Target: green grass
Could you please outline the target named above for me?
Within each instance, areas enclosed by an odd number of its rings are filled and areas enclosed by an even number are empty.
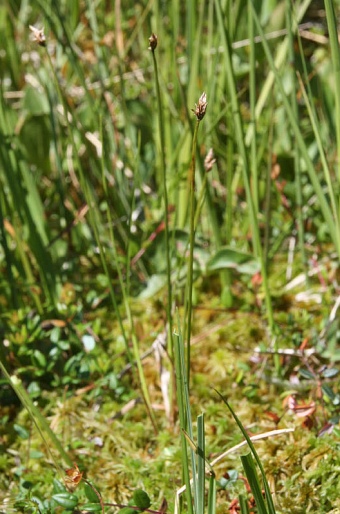
[[[222,0],[154,2],[55,1],[6,0],[0,7],[0,325],[1,336],[0,431],[0,511],[55,513],[78,510],[113,512],[126,505],[127,511],[219,513],[239,504],[242,514],[250,511],[253,496],[259,512],[335,512],[339,507],[337,488],[339,418],[339,340],[340,176],[339,171],[340,135],[339,50],[337,30],[338,2],[325,1],[325,10],[315,12],[312,1],[253,2]],[[75,469],[75,463],[84,474],[80,485],[71,492],[64,483],[66,467]],[[292,429],[255,442],[251,436],[286,428]],[[46,40],[35,41],[29,25],[44,29]],[[204,119],[197,110],[205,91],[207,103]],[[157,34],[157,47],[149,49],[151,34]],[[214,388],[226,401],[231,413],[216,396]],[[249,447],[238,452],[243,435]]]

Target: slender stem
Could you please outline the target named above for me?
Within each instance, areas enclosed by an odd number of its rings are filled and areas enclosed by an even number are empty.
[[[45,445],[46,449],[55,465],[61,475],[63,474],[62,466],[59,464],[59,460],[53,455],[52,448],[54,447],[67,465],[72,466],[72,460],[63,447],[57,436],[50,427],[46,419],[35,405],[23,385],[20,378],[14,375],[10,376],[4,364],[0,360],[0,369],[5,378],[11,386],[23,405],[27,410],[33,421]]]
[[[198,476],[197,481],[197,514],[204,514],[205,496],[205,470],[206,466],[205,455],[205,432],[204,415],[202,412],[197,418],[197,458],[198,462],[197,467],[197,472]]]
[[[173,331],[172,316],[172,295],[171,272],[170,247],[169,220],[169,208],[167,187],[166,174],[166,166],[165,143],[163,113],[158,74],[158,68],[154,48],[151,48],[155,75],[155,79],[157,99],[158,112],[159,132],[161,148],[162,170],[163,193],[164,197],[165,217],[165,235],[166,255],[167,277],[167,290],[168,296],[166,308],[167,319],[169,327],[168,332],[169,352],[171,358],[173,355],[173,342],[172,335]]]
[[[188,415],[190,418],[190,410],[187,412],[185,401],[185,393],[186,383],[185,385],[186,376],[185,371],[183,374],[183,340],[180,332],[179,334],[174,334],[174,356],[176,373],[177,393],[177,400],[181,431],[181,442],[182,450],[181,454],[183,478],[186,485],[187,506],[189,514],[193,514],[192,496],[191,491],[190,480],[189,463],[187,451],[187,442],[183,430],[187,429]]]
[[[227,245],[230,245],[232,240],[232,234],[233,222],[232,218],[233,212],[233,193],[232,189],[233,173],[234,145],[233,137],[228,137],[225,145],[226,151],[226,202],[225,217],[226,221],[225,230],[225,240]],[[231,307],[233,302],[233,298],[231,286],[232,284],[232,271],[228,268],[225,272],[225,281],[222,301],[224,306]],[[233,132],[233,121],[232,116],[228,116],[228,126],[231,135]]]
[[[273,154],[273,136],[274,122],[273,124],[274,116],[272,111],[272,115],[269,122],[268,141],[268,158],[266,178],[265,195],[264,220],[264,226],[263,249],[263,253],[264,265],[268,271],[268,265],[269,243],[270,238],[271,218],[271,177]]]
[[[107,212],[110,237],[115,261],[125,308],[126,314],[130,328],[133,352],[133,355],[136,363],[141,391],[150,419],[156,432],[157,432],[157,426],[155,416],[153,411],[142,364],[140,356],[138,341],[128,296],[129,294],[129,279],[124,283],[122,272],[119,263],[113,226],[110,210],[108,207]],[[109,280],[111,297],[116,310],[119,314],[119,311],[114,292],[111,282],[102,245],[100,241],[99,235],[97,235],[97,242],[100,249],[100,254],[102,258],[104,270]],[[132,357],[127,339],[120,315],[118,317],[121,331],[125,342],[129,362],[132,363]],[[102,177],[104,192],[108,197],[108,191],[104,168],[104,156],[102,156]],[[130,246],[128,243],[127,260],[127,267],[126,274],[129,278]],[[100,132],[103,141],[103,126],[101,122],[100,127]],[[132,214],[134,205],[130,210]],[[130,227],[131,225],[131,214],[130,216]]]
[[[252,190],[254,206],[254,211],[257,217],[259,208],[258,176],[257,155],[256,118],[255,114],[256,100],[256,67],[254,33],[254,23],[251,11],[251,0],[248,0],[248,27],[250,43],[249,66],[249,96],[250,110],[251,124],[253,127],[253,133],[254,135],[251,141],[250,163],[252,182]]]
[[[302,207],[303,203],[301,167],[300,163],[301,159],[299,148],[296,146],[294,153],[295,182],[296,188],[296,211],[297,225],[299,248],[305,272],[306,280],[308,280],[306,252],[304,242],[305,238]],[[291,67],[290,71],[292,83],[291,99],[293,112],[297,123],[298,123],[299,117],[296,92],[297,88],[297,80],[295,72],[297,66],[295,65],[294,34],[292,28],[293,24],[292,19],[292,7],[291,0],[286,0],[286,22],[288,34],[289,48],[289,58]]]
[[[326,16],[329,33],[329,37],[331,52],[334,75],[334,82],[337,86],[334,88],[335,92],[335,117],[334,117],[336,128],[337,148],[340,153],[340,90],[339,86],[340,80],[340,52],[338,36],[337,21],[335,11],[335,2],[331,0],[325,0],[325,4]],[[340,184],[340,160],[338,157],[338,180]]]
[[[189,178],[188,176],[190,195],[189,200],[190,218],[189,241],[189,255],[188,270],[187,295],[187,300],[185,316],[185,320],[187,324],[187,328],[185,332],[186,336],[187,351],[186,354],[187,376],[188,385],[190,382],[190,347],[191,331],[192,309],[192,299],[193,277],[193,260],[194,254],[195,232],[195,166],[196,158],[197,136],[200,120],[197,120],[193,138],[191,163],[189,171]]]

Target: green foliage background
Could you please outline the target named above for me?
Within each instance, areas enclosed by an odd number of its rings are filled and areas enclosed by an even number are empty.
[[[337,25],[339,2],[309,1],[163,1],[5,0],[0,6],[0,299],[1,363],[23,391],[37,407],[57,435],[66,453],[92,476],[107,502],[127,503],[135,487],[146,488],[158,506],[164,495],[173,509],[175,490],[181,486],[179,436],[176,422],[164,413],[163,370],[149,349],[168,323],[178,330],[176,314],[165,306],[175,305],[185,328],[187,294],[192,294],[194,308],[190,362],[193,418],[204,409],[208,422],[206,437],[210,452],[218,452],[238,442],[238,434],[213,396],[211,386],[225,393],[246,425],[262,431],[274,428],[264,413],[277,413],[279,425],[297,428],[285,443],[270,440],[260,451],[279,512],[335,512],[339,505],[336,478],[340,462],[336,452],[339,417],[338,365],[339,357],[338,319],[340,234],[340,65]],[[23,509],[62,512],[51,496],[65,493],[61,469],[68,465],[53,447],[51,455],[16,398],[4,372],[1,382],[0,497],[6,508],[21,500]],[[195,119],[192,111],[204,90],[208,98],[207,112],[198,132],[195,192],[195,236],[192,292],[186,292],[188,243],[190,235],[189,175]],[[284,398],[291,394],[307,405],[316,402],[315,411],[303,426],[295,412],[285,415]],[[225,486],[219,469],[218,508],[226,509],[241,487]],[[156,50],[161,106],[157,103],[155,71],[148,40],[153,32],[159,37]],[[44,30],[47,44],[39,46],[29,25]],[[212,147],[215,159],[209,172],[204,160]],[[162,365],[173,370],[170,344]],[[92,501],[85,492],[80,493],[81,502]]]

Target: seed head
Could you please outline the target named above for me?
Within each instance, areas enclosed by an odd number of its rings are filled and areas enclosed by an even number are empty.
[[[211,147],[207,154],[204,161],[204,167],[207,173],[211,171],[213,166],[216,162],[216,160],[214,157],[214,153],[212,148]]]
[[[149,50],[154,51],[156,49],[157,45],[157,34],[156,36],[153,32],[149,39]]]
[[[29,27],[32,32],[33,36],[33,40],[39,44],[41,46],[45,47],[46,45],[46,38],[44,33],[44,29],[38,29],[35,27],[30,25]]]
[[[195,104],[195,109],[193,109],[191,110],[195,113],[197,120],[201,121],[204,117],[206,112],[207,104],[207,100],[205,92],[204,91],[199,99],[198,104]]]

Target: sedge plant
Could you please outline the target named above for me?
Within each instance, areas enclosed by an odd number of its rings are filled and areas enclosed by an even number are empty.
[[[149,39],[149,49],[152,54],[157,102],[158,124],[161,160],[161,170],[164,205],[165,239],[166,266],[167,288],[167,299],[166,310],[168,323],[169,325],[168,330],[169,348],[170,356],[173,356],[172,331],[172,293],[171,270],[171,259],[169,219],[169,205],[167,179],[166,150],[165,142],[163,108],[159,81],[157,60],[155,51],[158,43],[158,39],[156,35],[152,34]]]
[[[171,66],[161,96],[156,47],[152,50],[153,70],[141,63],[139,73],[148,80],[148,73],[153,74],[156,93],[161,158],[146,179],[160,184],[165,228],[167,293],[166,314],[169,327],[169,349],[175,361],[179,412],[183,450],[182,462],[188,511],[200,514],[205,510],[213,514],[216,506],[216,481],[205,459],[204,416],[198,416],[196,439],[190,412],[189,392],[191,359],[190,348],[193,309],[195,232],[201,220],[203,236],[215,242],[217,246],[225,242],[229,246],[248,245],[248,229],[250,224],[254,254],[261,260],[264,289],[268,324],[273,325],[269,283],[271,268],[259,237],[262,200],[260,168],[265,151],[270,155],[275,144],[275,101],[283,105],[291,127],[292,138],[298,150],[294,155],[297,191],[293,206],[303,206],[300,162],[306,163],[311,190],[315,193],[334,246],[339,254],[339,206],[338,181],[329,158],[304,63],[301,75],[293,78],[294,70],[289,71],[289,79],[294,85],[290,98],[286,97],[283,80],[287,59],[292,57],[298,24],[311,1],[295,2],[296,10],[287,13],[288,36],[271,48],[263,29],[264,9],[260,18],[252,0],[248,2],[248,32],[250,43],[249,76],[249,113],[251,120],[247,129],[235,63],[238,56],[233,42],[242,27],[243,15],[242,2],[204,1],[197,10],[194,2],[187,2],[187,11],[178,0],[173,0],[169,11],[168,40],[167,57],[171,52]],[[131,280],[134,270],[130,263],[132,245],[140,246],[140,241],[131,236],[131,221],[135,203],[134,191],[145,179],[138,176],[139,164],[144,158],[140,146],[141,131],[129,117],[128,102],[133,95],[139,102],[137,82],[125,80],[124,67],[130,58],[137,63],[138,41],[144,41],[143,23],[154,8],[156,21],[160,26],[167,4],[163,2],[148,2],[141,17],[136,20],[125,46],[119,46],[119,77],[113,77],[115,62],[103,36],[109,25],[101,26],[105,19],[99,2],[95,9],[87,0],[86,36],[93,32],[93,55],[96,65],[86,67],[79,55],[83,25],[78,23],[81,1],[68,4],[70,16],[64,16],[64,5],[36,0],[45,21],[55,34],[56,54],[46,67],[35,68],[35,75],[48,101],[50,112],[44,112],[53,125],[51,144],[54,157],[52,167],[57,175],[44,173],[57,200],[54,206],[43,184],[39,184],[27,163],[23,161],[10,108],[2,97],[0,117],[4,143],[0,151],[0,160],[3,169],[0,214],[2,245],[11,304],[16,308],[24,303],[20,298],[23,277],[29,302],[41,315],[58,304],[59,280],[77,281],[74,277],[55,267],[55,262],[71,262],[71,254],[63,254],[59,261],[52,231],[61,230],[81,204],[86,206],[88,215],[70,235],[70,249],[86,260],[89,255],[93,260],[81,277],[92,281],[97,271],[96,262],[106,278],[104,295],[111,301],[126,348],[127,361],[137,364],[140,388],[147,392],[148,386],[139,355],[140,350],[130,300]],[[183,333],[172,335],[172,312],[175,266],[175,231],[169,228],[169,197],[184,182],[181,210],[186,213],[189,207],[189,235],[186,302]],[[191,105],[194,92],[200,85],[201,80],[206,86],[215,126],[209,128],[208,138],[218,161],[217,172],[211,185],[215,203],[207,201],[207,216],[200,217],[205,191],[209,192],[207,174],[202,175],[197,139],[201,120],[197,118],[195,128],[190,131],[188,111],[183,114],[183,105]],[[299,124],[296,93],[299,89],[302,95],[316,143],[321,172],[310,158],[308,147]],[[260,512],[274,512],[267,493],[265,501],[261,496],[262,483],[256,479],[253,463],[261,470],[253,452],[252,457],[244,456],[243,464]],[[334,76],[339,74],[339,50],[336,31],[335,3],[325,2]],[[124,25],[134,6],[123,12],[116,1],[116,12],[122,19],[115,17],[117,45],[124,44]],[[281,243],[271,245],[271,202],[267,201],[266,231],[269,255],[273,255]],[[23,386],[11,380],[18,395],[40,423],[39,414],[25,396]],[[334,89],[334,123],[339,151],[339,90]],[[257,59],[262,52],[270,71],[262,82],[256,83],[256,76],[260,74]],[[239,211],[235,210],[236,189],[240,176],[247,193]],[[19,85],[18,70],[21,59],[12,46],[13,75]],[[176,52],[185,34],[189,51],[180,57]],[[299,221],[300,253],[304,245],[304,219],[301,215]],[[47,305],[33,284],[40,276]],[[266,119],[259,119],[269,97],[271,103]],[[44,33],[38,30],[34,37],[44,45]],[[72,87],[83,92],[74,98],[68,93]],[[164,110],[162,99],[167,93],[170,109]],[[44,439],[56,449],[56,443],[50,434]],[[247,502],[243,497],[240,501],[242,512],[247,512]],[[269,191],[271,159],[268,159],[267,176]],[[195,202],[195,173],[200,193]],[[40,59],[49,60],[48,46]],[[72,465],[59,447],[60,458]],[[261,129],[268,134],[268,125],[271,138],[261,137]],[[31,237],[27,242],[21,237],[22,230]],[[207,473],[209,477],[208,500],[205,489]],[[263,46],[257,51],[255,33]],[[223,214],[218,218],[214,209],[216,204]],[[78,285],[82,295],[87,290],[83,283]],[[117,161],[124,162],[124,169],[114,165]],[[208,69],[209,83],[205,80],[205,65]],[[250,221],[244,221],[243,205]],[[182,89],[179,103],[176,89]],[[128,166],[132,171],[130,176],[124,173]],[[74,246],[76,235],[82,243]],[[298,36],[301,58],[304,53]],[[46,80],[45,71],[54,80]],[[151,137],[148,144],[153,145],[155,137]],[[2,81],[1,88],[6,89],[6,81]],[[118,288],[112,280],[117,276]],[[227,281],[231,286],[231,271]],[[89,135],[96,145],[88,142]]]
[[[188,177],[188,182],[190,194],[189,209],[189,248],[188,273],[186,293],[185,320],[185,327],[184,332],[186,336],[186,360],[188,383],[190,382],[190,347],[191,333],[192,311],[193,279],[194,248],[195,242],[195,214],[196,210],[195,205],[195,172],[197,143],[197,138],[199,126],[205,115],[207,106],[207,98],[205,93],[202,93],[197,104],[196,105],[194,111],[196,117],[196,121],[192,144],[191,162]]]

